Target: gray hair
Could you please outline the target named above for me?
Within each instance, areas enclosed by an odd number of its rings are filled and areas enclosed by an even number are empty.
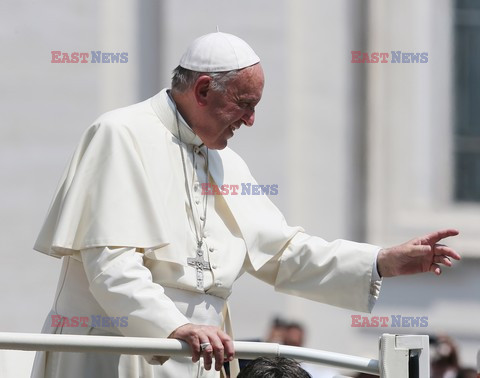
[[[223,72],[215,72],[209,73],[193,71],[182,67],[178,65],[173,71],[172,81],[171,86],[173,91],[180,92],[184,92],[192,88],[198,78],[203,75],[206,75],[212,78],[211,87],[212,90],[223,93],[226,91],[228,82],[236,77],[241,70],[234,70]]]

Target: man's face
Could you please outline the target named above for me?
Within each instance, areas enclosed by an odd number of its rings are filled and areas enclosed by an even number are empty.
[[[264,83],[264,78],[263,71],[259,63],[243,70],[234,78],[229,81],[225,92],[209,91],[207,104],[205,108],[205,121],[203,127],[196,130],[197,133],[208,148],[215,149],[222,149],[226,147],[228,139],[232,137],[234,133],[241,125],[252,126],[254,122],[255,114],[255,107],[261,99]]]
[[[289,327],[286,332],[284,342],[285,345],[296,346],[301,346],[303,345],[303,341],[304,333],[303,329],[299,328],[295,326],[296,327]]]

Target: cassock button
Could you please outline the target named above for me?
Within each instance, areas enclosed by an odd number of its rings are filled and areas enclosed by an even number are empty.
[[[214,252],[215,249],[212,247],[210,247],[209,250],[209,252]]]
[[[216,264],[212,264],[212,269],[217,269],[217,265]]]
[[[215,281],[215,286],[217,287],[221,287],[222,285],[221,281]]]
[[[194,202],[198,205],[200,202],[201,201],[197,200]]]
[[[205,220],[205,217],[204,216],[200,216],[200,220],[203,221]]]

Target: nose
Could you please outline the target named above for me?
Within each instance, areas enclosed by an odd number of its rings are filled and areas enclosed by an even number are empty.
[[[255,110],[253,109],[248,109],[250,110],[246,111],[241,119],[246,126],[253,126],[255,117]]]

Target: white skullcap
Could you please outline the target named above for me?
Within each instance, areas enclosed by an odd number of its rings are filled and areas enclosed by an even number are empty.
[[[199,72],[220,72],[240,69],[251,66],[259,62],[260,60],[251,47],[243,40],[233,35],[221,32],[216,32],[204,35],[194,40],[183,55],[179,64],[183,68]]]

